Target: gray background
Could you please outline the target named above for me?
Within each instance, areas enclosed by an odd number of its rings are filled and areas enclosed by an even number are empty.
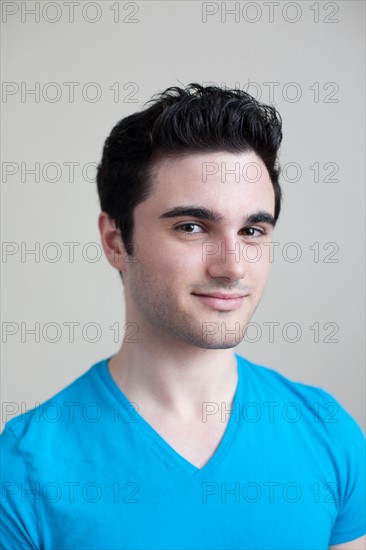
[[[365,147],[364,78],[364,1],[331,2],[237,2],[237,14],[224,14],[235,7],[235,2],[161,1],[75,3],[73,16],[64,2],[40,2],[39,17],[21,10],[35,8],[35,2],[4,2],[2,8],[2,78],[6,93],[2,99],[2,307],[2,399],[8,418],[49,398],[98,361],[120,349],[111,325],[123,327],[124,305],[120,278],[101,253],[97,220],[99,209],[93,167],[100,159],[103,142],[117,120],[142,108],[144,102],[167,87],[192,82],[225,84],[245,89],[262,101],[275,104],[283,118],[284,138],[279,161],[287,167],[281,179],[284,196],[283,209],[273,239],[278,242],[269,283],[248,338],[235,351],[295,380],[324,388],[340,401],[364,428],[364,151]],[[40,182],[24,169],[33,167],[39,162]],[[39,322],[39,342],[24,330],[34,327]],[[279,323],[271,340],[267,322]],[[20,253],[39,246],[39,257]],[[72,342],[67,323],[78,323]],[[70,175],[70,163],[77,163],[73,179]],[[24,92],[39,86],[38,96]],[[73,102],[68,82],[75,82]],[[69,243],[76,243],[72,262]],[[296,250],[302,257],[292,263]],[[296,328],[301,330],[295,343]]]

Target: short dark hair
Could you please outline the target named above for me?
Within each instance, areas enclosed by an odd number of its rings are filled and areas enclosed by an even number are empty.
[[[282,139],[282,118],[273,106],[262,104],[245,91],[215,86],[203,86],[193,82],[184,88],[170,87],[160,94],[155,94],[149,102],[153,104],[142,111],[125,117],[116,124],[105,142],[101,161],[98,167],[96,180],[101,208],[115,223],[120,232],[127,254],[133,256],[133,211],[137,205],[147,199],[151,191],[153,169],[159,159],[170,157],[180,157],[195,153],[223,151],[237,153],[254,151],[261,159],[267,168],[274,189],[275,199],[275,222],[280,214],[282,194],[279,181],[280,168],[277,162],[277,155]]]

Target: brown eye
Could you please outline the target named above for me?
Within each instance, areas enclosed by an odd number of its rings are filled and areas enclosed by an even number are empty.
[[[252,237],[259,237],[265,234],[265,233],[263,230],[251,227],[244,229],[244,232],[246,232],[246,235]]]
[[[195,227],[202,229],[202,227],[201,226],[197,224],[192,222],[193,223],[188,223],[182,224],[176,227],[175,230],[179,231],[185,234],[196,234],[201,232],[199,232],[191,230],[189,230]]]

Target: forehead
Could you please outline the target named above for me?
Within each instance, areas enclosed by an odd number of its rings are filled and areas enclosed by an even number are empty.
[[[176,202],[183,203],[184,201],[195,202],[199,199],[200,203],[215,206],[220,205],[231,209],[242,208],[246,205],[250,208],[261,208],[265,206],[268,210],[274,210],[274,191],[270,177],[265,165],[258,155],[252,151],[241,153],[231,153],[223,151],[188,154],[182,157],[163,158],[155,162],[151,175],[151,196],[146,200],[156,207],[174,206]]]

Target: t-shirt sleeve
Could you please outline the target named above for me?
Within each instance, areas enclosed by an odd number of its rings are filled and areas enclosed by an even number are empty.
[[[39,540],[34,496],[29,493],[29,489],[36,488],[35,484],[31,481],[25,458],[20,450],[18,440],[7,423],[0,437],[0,465],[1,487],[0,538],[0,549],[7,550],[39,549],[41,545]]]
[[[337,440],[335,444],[337,448],[339,469],[339,489],[338,493],[339,503],[339,507],[337,517],[331,534],[330,545],[339,544],[351,541],[362,536],[366,533],[366,506],[365,502],[366,488],[365,472],[366,466],[366,454],[365,437],[360,427],[350,414],[339,404],[339,422],[337,425]]]

